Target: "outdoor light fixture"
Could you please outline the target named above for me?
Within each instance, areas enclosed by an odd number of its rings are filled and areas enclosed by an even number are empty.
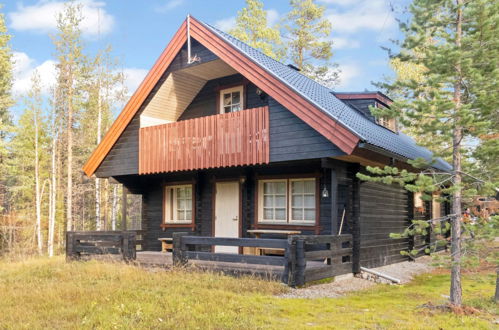
[[[325,185],[324,186],[324,187],[322,191],[322,197],[326,198],[329,197],[329,193]]]

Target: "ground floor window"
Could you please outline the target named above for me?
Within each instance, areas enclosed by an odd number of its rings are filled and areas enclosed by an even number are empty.
[[[165,186],[164,195],[164,224],[191,224],[193,221],[193,185],[190,184],[183,185]]]
[[[316,222],[316,178],[294,178],[292,179],[282,179],[258,180],[258,222],[265,224],[281,224],[314,225]]]

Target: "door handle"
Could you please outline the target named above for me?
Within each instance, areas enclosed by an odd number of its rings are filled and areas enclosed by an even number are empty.
[[[239,221],[238,216],[237,216],[231,220],[236,221],[238,221],[238,219]]]

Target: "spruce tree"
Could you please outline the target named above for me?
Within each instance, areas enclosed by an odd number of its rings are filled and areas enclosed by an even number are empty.
[[[239,11],[236,18],[236,26],[228,32],[232,35],[251,46],[260,50],[267,55],[275,59],[280,60],[285,56],[285,49],[283,48],[279,29],[275,26],[272,27],[268,25],[267,13],[262,2],[258,0],[246,0],[246,7]]]

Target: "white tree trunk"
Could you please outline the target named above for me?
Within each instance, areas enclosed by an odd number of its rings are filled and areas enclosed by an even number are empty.
[[[43,247],[41,227],[41,199],[39,171],[39,137],[38,139],[39,133],[39,123],[37,109],[34,109],[35,142],[35,188],[35,201],[36,223],[36,231],[38,254],[42,255],[43,251]]]
[[[95,219],[96,225],[95,223],[96,230],[100,231],[102,229],[101,224],[101,192],[100,179],[95,177]],[[98,86],[97,107],[98,114],[97,119],[97,145],[100,144],[101,140],[102,115],[101,105],[100,77],[99,78]],[[100,69],[98,74],[100,75]]]
[[[56,201],[56,191],[57,187],[56,182],[56,151],[57,141],[55,129],[55,123],[54,128],[52,144],[51,158],[51,182],[50,186],[49,207],[49,221],[48,244],[48,254],[51,258],[54,254],[54,247],[55,225]]]
[[[67,231],[71,231],[73,229],[72,216],[72,203],[73,185],[72,180],[73,152],[73,112],[73,93],[72,86],[69,86],[68,99],[67,130],[67,180],[66,203],[66,221]],[[68,80],[72,83],[72,78]]]

